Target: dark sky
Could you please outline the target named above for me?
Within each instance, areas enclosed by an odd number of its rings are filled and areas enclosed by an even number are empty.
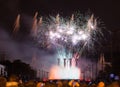
[[[18,13],[23,13],[31,15],[33,15],[37,10],[40,14],[44,15],[43,14],[57,13],[58,12],[64,15],[71,15],[72,13],[72,12],[76,11],[80,10],[79,11],[84,13],[88,11],[89,10],[102,20],[108,28],[118,28],[120,27],[119,22],[120,24],[120,3],[116,0],[0,0],[0,21],[5,21],[5,22],[9,20],[13,20],[12,17],[14,18]]]

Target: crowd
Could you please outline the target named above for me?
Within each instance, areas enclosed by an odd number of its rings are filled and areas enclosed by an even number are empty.
[[[120,82],[118,81],[112,81],[111,83],[107,84],[103,81],[99,81],[98,83],[92,82],[83,82],[76,80],[55,80],[41,81],[30,80],[28,81],[23,81],[17,77],[13,75],[13,76],[8,77],[10,78],[6,78],[2,76],[0,76],[0,87],[120,87]]]

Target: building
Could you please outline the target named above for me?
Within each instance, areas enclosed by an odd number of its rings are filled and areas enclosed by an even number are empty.
[[[7,76],[7,72],[5,70],[5,66],[0,64],[0,75],[5,76]]]

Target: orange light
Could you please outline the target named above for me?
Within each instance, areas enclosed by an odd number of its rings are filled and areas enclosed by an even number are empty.
[[[18,86],[18,83],[16,82],[7,82],[6,85],[6,87],[14,86]]]

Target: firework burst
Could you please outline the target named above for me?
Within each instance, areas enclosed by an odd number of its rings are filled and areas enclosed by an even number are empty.
[[[90,16],[87,15],[87,16],[72,14],[70,18],[66,18],[62,17],[58,14],[54,17],[55,16],[51,16],[48,18],[46,18],[47,21],[42,21],[46,19],[42,18],[41,16],[38,20],[37,17],[38,13],[36,13],[33,19],[33,26],[32,31],[34,35],[33,35],[36,39],[41,47],[46,48],[54,49],[55,47],[56,55],[55,57],[58,59],[58,65],[60,66],[54,67],[52,68],[50,72],[50,79],[55,78],[59,79],[60,78],[65,79],[61,77],[65,76],[64,75],[69,73],[70,72],[71,72],[69,76],[73,75],[72,71],[73,72],[77,72],[76,73],[77,76],[73,76],[72,78],[77,78],[78,80],[80,73],[80,69],[77,68],[77,62],[78,58],[80,58],[83,52],[87,47],[88,49],[88,50],[92,48],[93,50],[93,46],[95,42],[100,42],[96,39],[98,38],[102,35],[101,30],[98,26],[99,26],[99,22],[97,20],[94,16],[93,14]],[[59,74],[58,76],[58,72],[60,72]],[[72,66],[72,67],[69,66],[73,65]],[[64,78],[69,78],[67,77],[66,77]],[[51,77],[52,76],[54,77]]]
[[[72,14],[70,18],[64,18],[57,14],[56,17],[52,16],[49,17],[51,18],[47,18],[47,22],[43,21],[41,16],[39,20],[37,18],[38,13],[36,13],[33,19],[34,19],[33,25],[36,24],[33,27],[33,31],[35,35],[33,36],[37,36],[37,39],[39,43],[42,47],[46,47],[48,48],[52,45],[57,48],[62,47],[66,49],[67,48],[68,50],[72,50],[76,52],[82,53],[85,47],[89,48],[91,47],[92,49],[93,45],[92,41],[96,41],[97,36],[98,32],[101,32],[98,26],[99,24],[95,18],[93,14],[90,16],[86,15],[88,16],[78,15]]]

